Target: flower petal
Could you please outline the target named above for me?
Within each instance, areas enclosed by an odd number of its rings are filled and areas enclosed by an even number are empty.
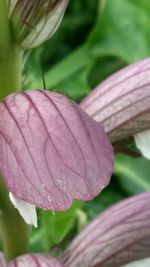
[[[148,131],[145,131],[141,133],[139,133],[134,136],[136,145],[138,149],[139,148],[140,149],[142,153],[145,158],[150,159],[150,130],[146,130]]]
[[[57,259],[52,257],[48,255],[36,254],[28,254],[30,255],[26,255],[19,257],[10,263],[9,262],[8,267],[63,267],[63,266]]]
[[[112,147],[107,138],[102,127],[85,113],[82,109],[62,95],[38,90],[23,93],[13,94],[7,97],[0,105],[0,149],[1,153],[0,162],[0,170],[9,191],[16,197],[39,207],[52,210],[64,210],[69,208],[73,199],[81,199],[86,200],[94,198],[109,182],[113,169],[113,152]]]
[[[150,256],[150,192],[147,192],[134,197],[132,197],[108,209],[95,219],[73,242],[67,250],[64,255],[64,263],[66,267],[80,267],[78,266],[87,267],[91,266],[94,267],[119,267],[129,262],[144,258]]]
[[[14,196],[12,195],[14,194],[9,193],[9,197],[15,208],[17,208],[20,214],[23,218],[27,224],[30,224],[36,227],[37,227],[37,218],[36,207],[33,205],[28,203],[23,200],[19,199]]]
[[[0,267],[7,267],[5,259],[3,253],[0,252]]]
[[[150,58],[144,60],[131,65],[125,68],[113,75],[107,79],[87,96],[80,105],[85,111],[97,121],[101,123],[104,127],[105,131],[108,135],[111,142],[116,142],[125,138],[132,136],[137,133],[150,129]]]

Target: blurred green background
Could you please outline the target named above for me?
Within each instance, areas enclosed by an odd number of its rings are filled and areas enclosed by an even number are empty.
[[[144,58],[150,56],[150,0],[70,0],[64,19],[57,33],[48,41],[41,46],[33,50],[25,55],[25,67],[24,88],[32,89],[43,88],[43,76],[48,90],[52,90],[63,93],[75,101],[80,102],[83,97],[91,91],[94,87],[111,74],[126,65]],[[52,213],[39,210],[39,228],[33,231],[31,238],[31,246],[33,251],[52,251],[55,253],[62,250],[83,227],[87,223],[95,217],[107,207],[129,196],[145,191],[150,190],[150,162],[142,157],[134,158],[121,154],[117,154],[116,159],[114,175],[110,184],[97,198],[90,202],[83,203],[75,201],[72,207],[69,211],[65,212]]]

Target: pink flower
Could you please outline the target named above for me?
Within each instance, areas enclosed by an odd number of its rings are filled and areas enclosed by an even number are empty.
[[[64,267],[64,265],[60,263],[57,259],[48,255],[36,254],[26,254],[28,255],[24,255],[17,258],[6,265],[5,261],[4,263],[3,255],[1,255],[0,260],[2,259],[2,261],[3,265],[0,265],[2,267],[36,267]]]
[[[73,199],[90,200],[100,193],[102,189],[108,185],[113,171],[113,150],[106,136],[102,127],[90,117],[78,106],[63,96],[59,94],[38,90],[9,95],[0,105],[0,148],[1,152],[0,161],[0,168],[2,176],[10,193],[10,198],[15,206],[17,207],[27,223],[31,223],[37,225],[35,206],[45,209],[52,210],[65,210],[70,208]]]
[[[150,252],[149,248],[150,244],[150,192],[137,195],[119,203],[109,208],[101,214],[91,223],[77,236],[69,247],[64,254],[63,260],[66,267],[113,267],[119,267],[136,260],[142,259],[150,256]]]
[[[132,136],[134,136],[136,144],[146,158],[150,159],[150,58],[144,60],[128,66],[107,79],[87,96],[82,102],[80,106],[92,117],[97,121],[102,124],[108,136],[112,143],[114,143]]]

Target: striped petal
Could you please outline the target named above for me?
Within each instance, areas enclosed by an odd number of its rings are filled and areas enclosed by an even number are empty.
[[[7,97],[0,105],[0,149],[1,153],[0,158],[0,170],[9,191],[15,198],[23,200],[31,204],[45,209],[54,210],[64,210],[70,207],[73,199],[77,199],[88,200],[94,198],[109,183],[113,169],[113,150],[102,128],[78,106],[70,101],[65,97],[61,95],[44,91],[36,90],[23,93],[13,94]]]
[[[108,135],[111,142],[116,142],[123,139],[127,138],[136,134],[144,131],[150,129],[150,58],[144,60],[131,65],[125,68],[113,75],[107,79],[87,96],[80,105],[87,113],[104,126],[105,131]]]
[[[48,255],[36,254],[28,254],[30,255],[26,255],[19,257],[10,263],[9,262],[8,267],[63,267],[63,266],[57,259],[52,257]]]
[[[121,202],[108,209],[93,221],[73,242],[67,250],[64,255],[63,260],[66,267],[80,267],[78,266],[87,267],[91,266],[94,267],[119,267],[127,263],[150,256],[150,192],[144,193]]]

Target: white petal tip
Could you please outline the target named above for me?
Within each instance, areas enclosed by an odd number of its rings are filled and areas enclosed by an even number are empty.
[[[33,227],[37,227],[37,218],[36,207],[33,205],[15,197],[12,193],[9,193],[9,197],[15,208],[18,209],[18,210],[20,214],[23,218],[26,223],[35,226]]]
[[[134,136],[135,140],[135,141],[137,148],[141,150],[141,152],[145,158],[150,159],[150,130],[148,130],[137,134]]]
[[[149,267],[150,265],[150,258],[147,258],[134,262],[128,264],[123,266],[124,267]]]

